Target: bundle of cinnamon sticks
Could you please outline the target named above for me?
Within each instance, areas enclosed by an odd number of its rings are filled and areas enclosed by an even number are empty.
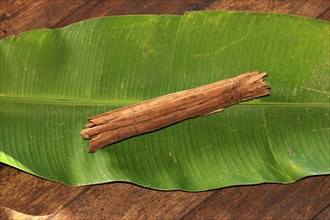
[[[226,107],[244,101],[264,96],[269,95],[270,85],[264,82],[263,79],[267,74],[266,72],[260,73],[256,71],[243,74],[236,77],[219,81],[191,89],[170,94],[152,99],[104,113],[88,118],[88,122],[85,129],[81,131],[83,137],[90,140],[89,152],[94,152],[99,149],[111,144],[125,139],[134,136],[157,130],[167,126],[187,119],[210,114],[221,111]]]

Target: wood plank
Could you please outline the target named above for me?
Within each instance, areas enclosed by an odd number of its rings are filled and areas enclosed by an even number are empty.
[[[287,185],[277,184],[266,184],[250,186],[236,187],[230,187],[222,190],[218,190],[211,196],[202,202],[200,206],[199,206],[190,213],[186,215],[183,219],[242,219],[301,219],[309,219],[329,205],[330,191],[330,176],[319,176],[317,177],[305,178],[295,183]]]
[[[213,1],[207,0],[186,0],[182,1],[174,0],[151,0],[141,1],[129,0],[125,0],[120,4],[107,12],[107,15],[112,15],[135,14],[182,14],[187,11],[200,10],[204,8]]]
[[[80,194],[92,187],[71,187],[50,181],[45,180],[10,167],[2,165],[1,171],[0,194],[0,207],[6,207],[22,213],[27,213],[31,215],[47,215],[55,212],[59,210],[74,199]]]
[[[328,8],[321,13],[315,18],[328,21],[330,21],[330,7]]]
[[[18,34],[18,33],[29,30],[45,28],[56,28],[65,26],[70,24],[76,22],[96,17],[111,15],[142,14],[182,14],[188,10],[193,10],[203,4],[206,0],[188,0],[182,1],[172,0],[162,1],[164,0],[148,1],[124,0],[108,1],[110,0],[95,0],[91,1],[87,0],[76,0],[72,1],[62,0],[56,0],[52,1],[46,0],[40,0],[36,1],[30,0],[4,0],[0,2],[0,38],[2,38]]]
[[[206,198],[214,193],[213,191],[202,192],[198,193],[192,193],[176,191],[169,192],[146,189],[132,184],[122,183],[113,183],[101,185],[93,186],[92,189],[82,195],[63,208],[61,211],[51,217],[62,219],[110,219],[108,218],[117,219],[174,219],[178,216],[185,215],[193,208]]]
[[[226,0],[221,1],[214,1],[205,9],[210,10],[238,10],[247,11],[264,12],[281,13],[297,15],[305,16],[315,18],[321,14],[325,10],[330,7],[330,1],[324,0],[302,0],[298,1],[282,0],[248,0],[244,1]]]
[[[61,0],[50,1],[44,0],[33,1],[29,0],[6,0],[0,2],[0,23],[1,25],[0,38],[15,35],[21,32],[29,30],[45,28],[51,28],[57,23],[65,17],[72,13],[79,8],[87,4],[86,1],[82,0],[69,1]]]
[[[329,205],[326,207],[319,213],[315,216],[314,215],[313,220],[329,220],[330,218],[330,205]]]
[[[263,218],[280,219],[296,218],[301,219],[311,218],[317,213],[321,211],[329,204],[330,190],[330,177],[323,176],[319,177],[306,178],[296,183],[287,185],[279,184],[265,184],[250,186],[242,186],[230,187],[223,189],[197,193],[179,192],[163,192],[154,190],[150,190],[136,186],[127,184],[111,184],[96,186],[68,205],[53,217],[62,219],[66,219],[74,217],[75,219],[86,218],[123,218],[136,219],[140,218],[149,219],[175,219],[179,218],[186,219],[259,219]]]
[[[11,36],[27,30],[46,28],[56,28],[65,26],[70,24],[76,22],[91,18],[110,15],[143,14],[182,14],[186,11],[199,10],[230,10],[257,11],[296,14],[315,18],[330,7],[329,1],[322,0],[298,1],[283,0],[283,1],[276,0],[272,1],[254,0],[241,1],[227,0],[222,1],[216,0],[186,0],[184,1],[170,0],[165,1],[161,0],[150,1],[120,0],[116,1],[102,0],[95,0],[91,1],[85,0],[77,0],[73,1],[59,0],[52,1],[44,0],[33,1],[29,0],[5,0],[0,2],[0,38]],[[330,20],[328,11],[318,19]]]

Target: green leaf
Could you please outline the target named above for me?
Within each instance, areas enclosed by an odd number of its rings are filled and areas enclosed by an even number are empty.
[[[107,17],[83,21],[61,29],[32,31],[0,41],[0,132],[0,161],[41,177],[71,185],[81,185],[117,181],[126,181],[152,188],[167,190],[178,189],[192,191],[206,190],[233,185],[269,182],[289,183],[309,175],[329,174],[329,136],[329,98],[330,94],[329,63],[329,22],[285,15],[237,12],[191,12],[181,16],[153,15]],[[271,96],[226,108],[224,112],[185,121],[154,132],[125,140],[92,154],[88,153],[88,142],[81,137],[80,132],[89,116],[155,97],[209,83],[253,70],[268,71],[267,81],[272,85]]]

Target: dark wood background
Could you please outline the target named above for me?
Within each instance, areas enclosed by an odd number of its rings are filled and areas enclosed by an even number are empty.
[[[42,218],[69,219],[116,219],[121,218],[134,219],[138,218],[157,219],[253,219],[286,219],[290,218],[303,219],[330,219],[330,176],[321,176],[305,178],[295,183],[286,185],[278,184],[265,184],[250,186],[238,186],[197,193],[192,193],[177,191],[167,192],[152,190],[126,183],[115,183],[91,186],[77,187],[71,187],[41,179],[0,163],[0,219],[17,218],[29,218],[35,216]],[[186,11],[199,10],[233,10],[283,13],[299,15],[330,21],[330,1],[324,0],[268,0],[249,0],[245,1],[221,0],[112,0],[0,0],[0,38],[12,36],[24,31],[43,28],[59,28],[89,18],[113,15],[136,14],[182,14]]]

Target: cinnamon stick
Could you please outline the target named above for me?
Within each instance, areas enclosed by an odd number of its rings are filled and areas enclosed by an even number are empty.
[[[210,114],[220,111],[224,108],[237,103],[263,96],[269,95],[270,85],[264,82],[263,79],[268,73],[249,72],[238,76],[234,78],[219,81],[199,87],[170,94],[145,101],[88,118],[88,122],[85,129],[80,132],[85,139],[90,139],[89,152],[94,152],[99,149],[111,144],[130,137],[150,132],[187,119]]]

